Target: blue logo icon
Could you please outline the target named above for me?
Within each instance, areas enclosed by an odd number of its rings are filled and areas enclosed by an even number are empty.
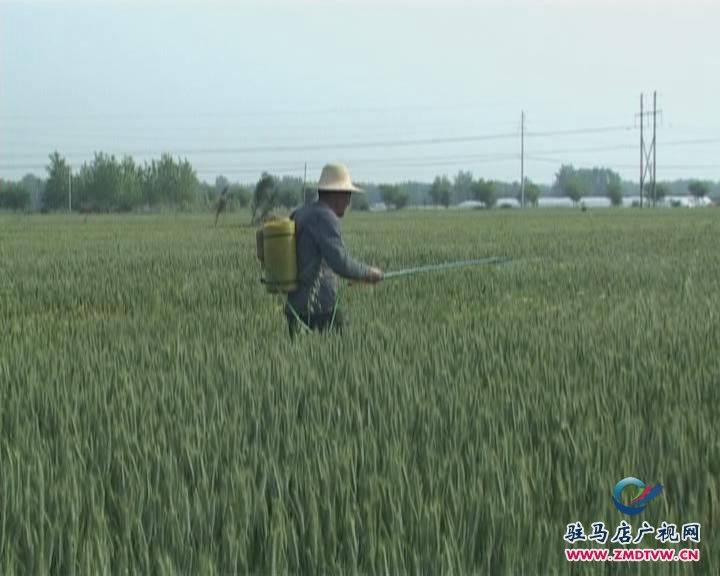
[[[651,487],[646,485],[636,478],[630,477],[622,480],[616,484],[613,494],[613,502],[618,509],[625,514],[630,515],[636,515],[643,511],[649,502],[657,496],[663,490],[663,486],[657,486]],[[627,485],[632,485],[638,487],[639,491],[630,503],[630,506],[625,506],[621,501],[621,492]]]

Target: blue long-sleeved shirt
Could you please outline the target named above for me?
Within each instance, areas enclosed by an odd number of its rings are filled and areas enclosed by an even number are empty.
[[[337,293],[337,281],[335,273],[343,278],[361,280],[367,276],[368,266],[355,261],[348,255],[341,236],[339,219],[329,206],[317,200],[314,204],[296,210],[290,217],[296,221],[296,246],[298,266],[298,290],[288,295],[288,301],[299,315],[332,313]]]

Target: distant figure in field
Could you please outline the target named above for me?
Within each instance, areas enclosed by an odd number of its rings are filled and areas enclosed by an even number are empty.
[[[227,196],[228,186],[225,186],[222,191],[220,197],[218,201],[216,215],[215,226],[217,226],[218,220],[221,213],[225,210],[227,203]]]

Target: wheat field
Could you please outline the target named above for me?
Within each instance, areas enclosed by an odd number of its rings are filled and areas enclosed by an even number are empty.
[[[230,214],[215,228],[212,215],[62,216],[0,216],[0,574],[302,574],[457,573],[500,574],[659,572],[710,574],[720,573],[720,251],[720,212],[712,210],[604,210],[587,211],[410,211],[382,214],[349,213],[342,225],[351,254],[388,271],[444,261],[500,256],[511,258],[509,265],[465,268],[389,280],[373,288],[343,285],[340,298],[351,324],[343,336],[315,335],[290,342],[279,297],[264,293],[247,214]],[[624,518],[637,530],[642,522],[701,523],[700,562],[684,564],[571,565],[565,558],[567,523],[603,521],[611,532]],[[640,516],[627,519],[612,504],[612,487],[628,475],[665,489]],[[662,547],[646,538],[640,547]]]

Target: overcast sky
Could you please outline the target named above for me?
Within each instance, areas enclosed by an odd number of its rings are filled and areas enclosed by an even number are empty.
[[[648,2],[510,0],[493,2],[310,1],[278,2],[172,2],[165,0],[134,2],[25,1],[16,3],[0,0],[0,177],[19,178],[30,171],[44,177],[48,154],[57,149],[76,169],[99,151],[148,160],[166,152],[190,160],[202,180],[213,181],[218,173],[242,182],[255,182],[263,170],[301,177],[307,161],[309,180],[316,179],[325,161],[347,162],[357,182],[431,181],[434,176],[468,169],[474,176],[511,181],[520,179],[521,111],[526,113],[525,174],[536,182],[550,183],[562,162],[580,167],[607,166],[636,182],[639,177],[639,95],[644,91],[646,110],[652,108],[652,91],[658,93],[657,179],[693,176],[720,180],[720,127],[717,28],[720,21],[720,4],[695,0]]]

